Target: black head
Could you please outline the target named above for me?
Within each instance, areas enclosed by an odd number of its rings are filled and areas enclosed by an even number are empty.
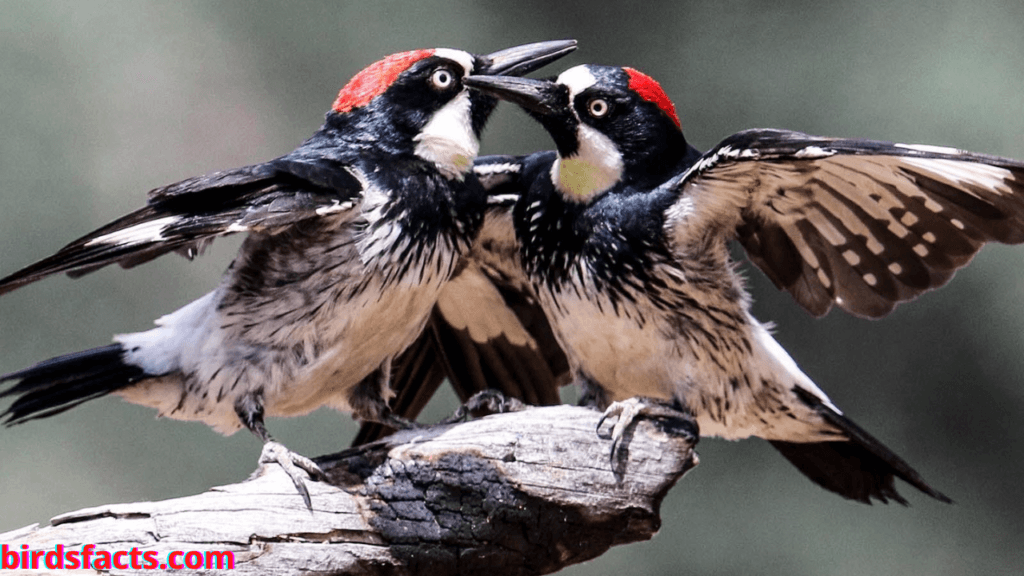
[[[679,170],[692,150],[685,141],[673,105],[655,80],[631,68],[584,65],[569,69],[552,81],[494,77],[468,79],[464,82],[472,88],[486,91],[521,105],[544,126],[554,140],[559,156],[557,173],[553,173],[555,184],[566,196],[579,200],[586,200],[621,182],[643,188],[654,187]]]
[[[334,137],[341,137],[354,143],[380,147],[391,153],[411,152],[438,165],[439,170],[453,176],[460,176],[469,170],[478,150],[480,133],[497,102],[492,96],[472,93],[463,86],[463,79],[470,74],[523,74],[536,69],[574,50],[576,41],[556,41],[525,45],[482,56],[474,55],[464,51],[443,48],[403,52],[386,57],[358,73],[342,88],[329,113],[325,128],[332,129]]]

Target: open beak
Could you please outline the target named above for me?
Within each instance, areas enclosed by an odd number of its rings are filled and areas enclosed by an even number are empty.
[[[516,104],[532,112],[542,115],[555,115],[566,107],[567,94],[564,87],[554,82],[504,76],[484,76],[472,75],[463,79],[463,83],[468,87]]]
[[[501,75],[521,76],[538,69],[570,53],[576,49],[578,43],[574,40],[559,40],[527,44],[510,48],[482,56],[475,57],[477,61],[475,74],[484,75]]]

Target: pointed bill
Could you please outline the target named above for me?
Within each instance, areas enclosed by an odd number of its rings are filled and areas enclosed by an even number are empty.
[[[576,40],[560,40],[528,44],[514,47],[478,57],[477,74],[488,75],[495,75],[499,74],[515,76],[520,76],[538,69],[574,51],[577,46]]]
[[[464,84],[471,88],[513,103],[533,112],[544,115],[553,115],[565,109],[567,102],[565,88],[554,82],[504,76],[474,76],[464,78]]]

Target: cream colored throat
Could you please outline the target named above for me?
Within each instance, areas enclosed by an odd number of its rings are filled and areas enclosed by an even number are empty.
[[[462,180],[471,169],[479,149],[479,142],[472,129],[471,114],[471,102],[467,91],[463,91],[437,111],[416,138],[415,154],[424,159],[433,162],[445,177]]]
[[[580,202],[586,201],[594,196],[611,188],[621,179],[623,171],[623,160],[616,146],[608,137],[585,124],[581,124],[577,131],[580,145],[576,155],[564,158],[560,157],[552,166],[551,177],[555,187],[568,199]]]

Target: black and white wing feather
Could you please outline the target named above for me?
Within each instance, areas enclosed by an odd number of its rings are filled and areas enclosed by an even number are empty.
[[[473,172],[479,180],[488,194],[488,205],[492,208],[511,208],[521,193],[523,185],[521,178],[526,158],[507,155],[490,155],[477,158],[474,164]]]
[[[952,149],[854,139],[823,138],[790,131],[754,129],[733,135],[705,154],[692,168],[663,186],[679,198],[665,214],[677,249],[690,250],[715,239],[737,239],[757,266],[815,316],[825,315],[834,304],[858,316],[876,318],[888,314],[896,305],[945,284],[959,268],[967,264],[986,241],[1014,244],[1024,242],[1024,162]]]
[[[53,255],[18,271],[0,280],[0,295],[58,272],[77,277],[113,263],[129,268],[173,251],[190,258],[199,254],[216,237],[239,232],[270,232],[303,220],[350,209],[361,190],[358,180],[347,170],[326,170],[285,157],[271,162],[195,177],[151,191],[147,205],[69,244]]]

